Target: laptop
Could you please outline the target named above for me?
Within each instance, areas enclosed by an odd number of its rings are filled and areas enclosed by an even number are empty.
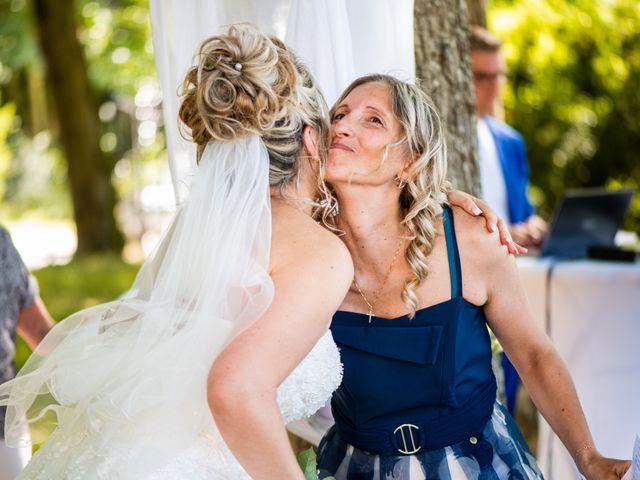
[[[550,225],[549,232],[542,245],[539,255],[547,257],[578,258],[585,258],[590,247],[597,247],[613,246],[615,235],[622,225],[635,190],[631,189],[608,190],[604,189],[579,189],[565,192],[559,202]]]

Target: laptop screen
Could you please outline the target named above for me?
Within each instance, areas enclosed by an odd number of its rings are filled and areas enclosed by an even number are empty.
[[[615,235],[622,225],[633,195],[634,189],[607,190],[603,189],[584,189],[568,191],[564,193],[555,211],[548,235],[543,244],[541,251],[541,256],[551,256],[575,258],[586,257],[589,246],[613,246]]]

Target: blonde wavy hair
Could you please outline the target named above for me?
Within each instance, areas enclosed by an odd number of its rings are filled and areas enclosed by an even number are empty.
[[[303,134],[305,125],[312,127],[318,132],[319,170],[317,193],[320,198],[316,203],[316,217],[326,218],[335,202],[328,194],[323,178],[328,142],[327,106],[311,73],[279,39],[268,37],[249,24],[231,25],[226,34],[211,37],[202,43],[197,53],[197,64],[188,71],[180,90],[182,101],[179,111],[179,118],[193,142],[198,146],[198,160],[208,142],[215,141],[231,141],[253,133],[259,135],[267,148],[270,160],[269,177],[270,185],[283,189],[299,177],[300,161],[303,157]]]
[[[436,224],[445,204],[450,186],[446,179],[447,167],[445,138],[437,111],[430,97],[417,85],[411,85],[388,75],[375,74],[358,78],[341,94],[330,114],[333,119],[334,110],[355,88],[370,83],[381,83],[389,88],[393,113],[402,126],[404,135],[397,141],[387,145],[383,154],[382,162],[386,161],[390,149],[404,143],[411,158],[417,158],[410,164],[406,178],[407,182],[401,191],[400,201],[404,214],[402,223],[408,231],[409,244],[405,253],[405,258],[411,269],[412,275],[406,281],[400,296],[409,310],[409,318],[413,318],[419,305],[419,300],[416,291],[421,282],[426,279],[429,273],[427,258],[433,248],[436,236]]]

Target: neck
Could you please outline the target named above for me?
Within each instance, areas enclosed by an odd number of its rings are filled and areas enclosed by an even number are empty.
[[[271,187],[270,191],[272,201],[280,202],[288,205],[310,216],[312,215],[313,207],[312,203],[316,195],[317,190],[314,179],[309,175],[301,171],[299,175],[283,188],[275,187]]]
[[[352,254],[357,270],[362,270],[363,265],[375,266],[384,257],[386,263],[389,252],[393,253],[397,248],[398,240],[406,233],[401,224],[404,217],[400,204],[399,195],[400,191],[394,185],[389,188],[352,185],[345,188],[336,188],[340,209],[338,221],[338,227],[345,232],[343,239]]]

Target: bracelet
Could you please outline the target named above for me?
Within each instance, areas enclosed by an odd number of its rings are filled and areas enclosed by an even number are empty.
[[[576,451],[576,456],[579,456],[584,450],[595,449],[595,447],[591,444],[585,443],[577,450]]]

